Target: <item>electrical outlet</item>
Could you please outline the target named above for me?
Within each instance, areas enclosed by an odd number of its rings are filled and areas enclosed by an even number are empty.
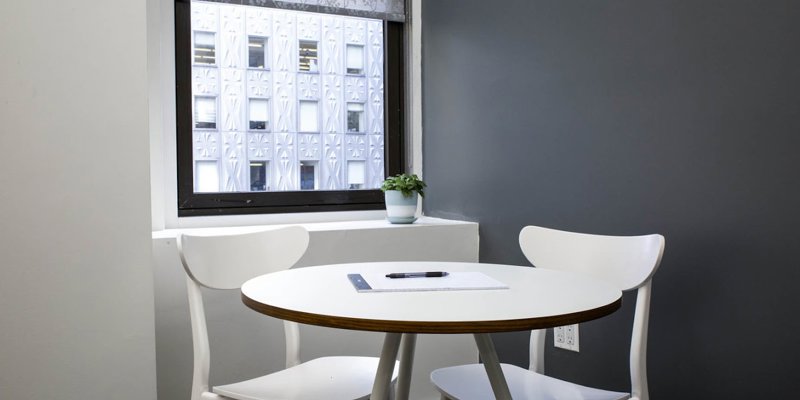
[[[554,338],[554,346],[560,348],[577,352],[579,352],[579,333],[578,324],[564,326],[553,328]]]

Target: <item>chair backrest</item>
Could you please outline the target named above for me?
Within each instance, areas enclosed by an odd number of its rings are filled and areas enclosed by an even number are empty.
[[[257,276],[289,268],[295,264],[306,251],[309,241],[309,234],[304,228],[297,226],[288,227],[247,233],[215,236],[179,234],[177,244],[184,269],[191,278],[200,285],[215,289],[238,289],[246,281]]]
[[[648,400],[646,372],[646,353],[651,283],[652,277],[660,264],[663,253],[665,241],[663,236],[656,234],[637,236],[609,236],[570,232],[534,226],[527,226],[520,232],[519,241],[522,252],[535,267],[576,272],[595,277],[615,285],[622,291],[637,289],[637,298],[631,343],[630,362],[632,393],[632,399]],[[530,370],[540,373],[544,373],[544,331],[535,331],[531,333],[530,353]]]
[[[535,267],[576,272],[592,276],[615,285],[621,290],[625,291],[637,288],[646,282],[655,273],[663,253],[664,241],[663,236],[656,234],[640,236],[609,236],[570,232],[534,226],[526,226],[520,233],[519,238],[520,246],[524,255]]]
[[[210,349],[206,322],[200,286],[216,289],[238,289],[246,281],[257,276],[290,268],[300,259],[307,249],[309,241],[309,234],[304,228],[296,226],[248,233],[218,236],[178,234],[177,245],[180,258],[187,277],[187,287],[193,339],[194,359],[193,378],[191,400],[200,400],[209,389]],[[297,324],[285,320],[286,348],[286,367],[299,364],[299,334]]]

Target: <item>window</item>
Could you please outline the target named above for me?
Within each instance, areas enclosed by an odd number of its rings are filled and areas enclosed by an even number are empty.
[[[364,132],[365,124],[364,105],[360,103],[347,103],[347,131],[351,133],[357,133]]]
[[[349,189],[362,189],[364,185],[365,181],[365,161],[349,161],[348,164],[348,181]]]
[[[249,99],[249,130],[267,130],[269,118],[268,119],[269,108],[268,110],[269,104],[267,99]]]
[[[313,41],[301,40],[299,43],[299,59],[298,70],[304,72],[318,72],[317,42]]]
[[[299,132],[319,132],[318,111],[318,102],[314,101],[300,101],[299,106]]]
[[[300,190],[313,190],[317,188],[316,163],[310,162],[300,162]]]
[[[198,64],[215,64],[216,57],[215,54],[215,33],[198,31],[194,35],[194,62]]]
[[[282,0],[280,7],[240,5],[224,0],[201,1],[176,0],[176,76],[179,216],[377,209],[385,208],[380,186],[385,176],[403,172],[404,49],[402,0],[386,0],[367,7],[359,2],[337,2],[336,6],[320,0]]]
[[[216,129],[216,99],[212,97],[195,97],[194,110],[195,128],[200,129]]]
[[[346,48],[346,70],[347,74],[359,75],[363,75],[364,61],[364,47],[359,45],[354,45],[348,44]]]
[[[216,161],[198,161],[196,164],[196,174],[197,180],[196,182],[197,192],[215,192],[219,191],[219,175]]]
[[[253,192],[264,191],[268,190],[267,167],[267,161],[250,161],[250,191]]]
[[[265,68],[266,64],[266,59],[267,39],[263,37],[249,36],[248,39],[248,66],[251,68]]]

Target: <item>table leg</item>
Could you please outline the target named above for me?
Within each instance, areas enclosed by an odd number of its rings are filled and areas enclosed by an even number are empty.
[[[495,348],[489,334],[474,334],[477,346],[493,390],[496,399],[501,400],[511,400],[510,390],[501,368]]]
[[[395,400],[409,400],[410,386],[412,375],[413,363],[415,352],[416,338],[416,334],[403,334],[400,349],[400,360]]]
[[[370,399],[373,400],[388,400],[390,392],[391,380],[401,340],[402,334],[398,333],[386,333],[377,371]]]

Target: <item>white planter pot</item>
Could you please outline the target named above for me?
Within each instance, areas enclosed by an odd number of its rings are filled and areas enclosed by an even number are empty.
[[[385,192],[385,199],[387,214],[387,219],[390,223],[397,224],[408,224],[413,223],[416,219],[415,215],[418,201],[418,193],[414,192],[409,196],[403,196],[402,191],[390,190]]]

